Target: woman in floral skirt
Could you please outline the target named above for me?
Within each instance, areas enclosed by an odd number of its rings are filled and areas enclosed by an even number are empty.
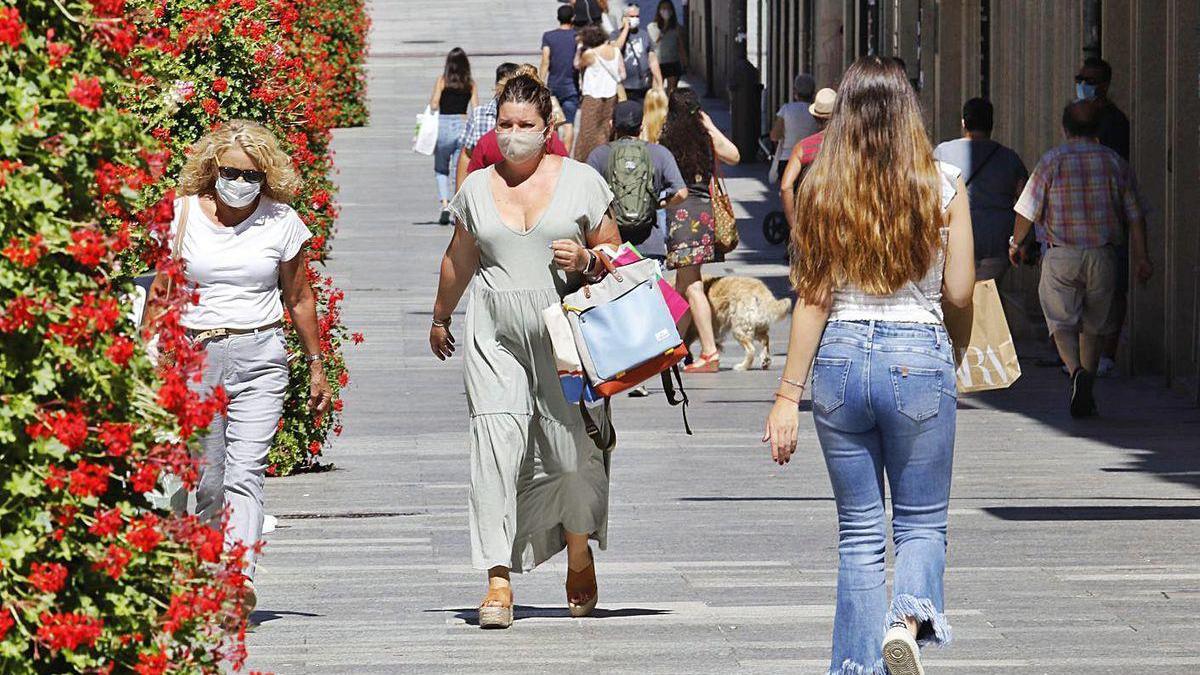
[[[667,119],[659,143],[671,151],[687,184],[689,197],[675,209],[668,211],[666,267],[676,271],[675,287],[689,302],[692,311],[681,320],[681,332],[690,320],[694,320],[701,345],[701,356],[684,369],[690,373],[713,373],[719,370],[719,358],[713,330],[712,311],[703,287],[702,264],[720,261],[724,258],[715,248],[715,220],[711,203],[710,184],[717,160],[732,166],[741,160],[738,149],[712,122],[691,90],[680,89],[671,94]]]

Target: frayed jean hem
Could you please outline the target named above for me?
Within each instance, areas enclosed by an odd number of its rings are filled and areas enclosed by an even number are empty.
[[[878,660],[873,666],[867,666],[857,663],[850,659],[846,659],[842,664],[840,668],[834,668],[828,671],[828,675],[888,675],[886,668],[882,659]]]
[[[927,599],[919,599],[911,595],[904,594],[895,596],[886,618],[886,625],[904,621],[905,616],[916,620],[918,624],[917,643],[923,648],[930,644],[940,647],[948,646],[952,640],[951,628],[943,614],[937,611],[932,602]]]

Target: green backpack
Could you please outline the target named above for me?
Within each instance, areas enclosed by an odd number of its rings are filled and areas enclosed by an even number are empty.
[[[623,240],[636,246],[647,240],[655,225],[659,201],[654,189],[654,166],[647,144],[641,140],[625,138],[610,143],[611,148],[604,176],[614,194],[613,208],[616,222]]]

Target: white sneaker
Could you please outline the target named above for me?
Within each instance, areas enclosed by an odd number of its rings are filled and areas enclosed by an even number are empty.
[[[1107,357],[1101,357],[1098,366],[1096,374],[1097,377],[1106,378],[1114,377],[1117,373],[1115,361],[1111,358]]]
[[[894,626],[886,632],[882,648],[884,660],[890,675],[924,675],[925,671],[921,665],[919,648],[911,632],[904,626]]]

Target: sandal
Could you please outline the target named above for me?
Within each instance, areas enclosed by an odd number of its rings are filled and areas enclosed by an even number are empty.
[[[577,618],[585,617],[591,614],[597,604],[598,596],[598,587],[595,572],[594,559],[589,546],[589,556],[592,560],[585,569],[578,571],[571,570],[568,564],[566,590],[569,611],[572,617]]]
[[[488,629],[494,628],[503,629],[509,628],[513,622],[513,595],[511,587],[490,587],[479,609],[479,624],[481,628]]]
[[[685,366],[682,370],[686,373],[717,373],[719,370],[719,352],[715,352],[707,355],[703,354],[691,364]]]

